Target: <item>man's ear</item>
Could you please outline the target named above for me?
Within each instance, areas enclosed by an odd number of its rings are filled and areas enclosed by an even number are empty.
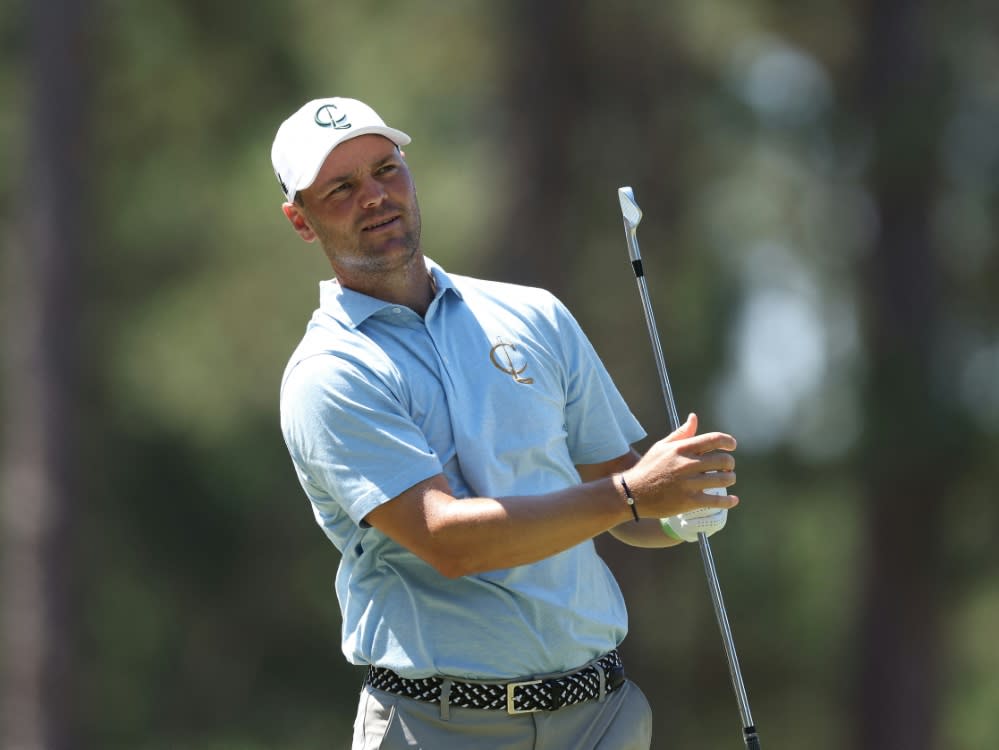
[[[304,241],[309,242],[315,241],[317,237],[310,225],[301,207],[295,203],[285,202],[282,206],[282,210],[292,225],[295,230]]]

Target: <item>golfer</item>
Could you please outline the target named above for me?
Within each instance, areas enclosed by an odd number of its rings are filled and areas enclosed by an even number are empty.
[[[280,391],[281,431],[317,522],[342,555],[335,585],[342,614],[342,649],[349,663],[368,666],[354,727],[353,748],[645,750],[651,743],[651,709],[640,689],[627,679],[618,649],[628,630],[622,592],[591,541],[603,531],[634,547],[664,547],[697,538],[683,514],[702,508],[696,531],[716,532],[739,499],[724,492],[735,480],[732,436],[699,432],[695,415],[641,456],[630,446],[645,436],[577,322],[559,300],[544,290],[453,275],[424,255],[416,189],[402,149],[411,139],[357,99],[332,98],[310,101],[279,126],[271,158],[284,194],[283,212],[302,240],[319,243],[336,277],[320,283],[320,302],[284,374]]]

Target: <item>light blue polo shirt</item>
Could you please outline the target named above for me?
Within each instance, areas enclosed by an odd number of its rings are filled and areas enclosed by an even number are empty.
[[[627,614],[619,587],[590,540],[537,563],[450,579],[362,520],[370,511],[423,480],[443,472],[457,497],[543,494],[581,482],[574,465],[597,463],[622,455],[644,434],[573,316],[552,294],[540,289],[450,275],[428,260],[438,290],[424,319],[411,310],[340,287],[335,280],[320,283],[320,303],[286,369],[281,388],[281,427],[297,473],[322,529],[342,553],[335,586],[343,617],[342,648],[350,663],[378,665],[412,678],[441,674],[474,679],[501,679],[572,669],[618,646],[627,632]]]

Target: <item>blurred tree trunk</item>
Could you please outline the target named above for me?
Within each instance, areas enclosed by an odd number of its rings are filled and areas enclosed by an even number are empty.
[[[936,745],[941,660],[939,572],[942,554],[936,521],[956,459],[955,444],[941,395],[933,392],[931,377],[941,293],[929,238],[932,197],[938,183],[936,162],[944,97],[929,77],[932,72],[918,27],[922,8],[918,0],[868,0],[866,36],[858,92],[858,115],[869,119],[875,147],[870,180],[880,214],[881,234],[865,274],[870,376],[865,397],[868,423],[863,455],[867,500],[866,558],[861,569],[863,584],[858,682],[855,695],[859,726],[856,747],[862,750],[928,750]]]
[[[0,597],[2,601],[2,745],[9,750],[59,750],[70,747],[69,715],[71,606],[70,601],[69,526],[75,491],[72,452],[79,310],[77,262],[80,249],[78,211],[82,189],[81,150],[85,128],[84,57],[81,42],[86,0],[33,0],[30,15],[33,25],[28,64],[30,108],[26,130],[28,142],[18,205],[22,212],[14,240],[8,243],[9,270],[4,298],[4,429],[0,471],[2,490]]]
[[[543,3],[520,0],[507,4],[507,26],[510,45],[505,56],[509,65],[500,110],[508,114],[507,171],[509,204],[506,223],[494,246],[487,274],[508,281],[541,286],[561,295],[568,282],[565,266],[571,256],[573,208],[572,203],[572,150],[579,124],[583,122],[587,110],[584,76],[587,65],[579,5],[568,0],[553,0]]]

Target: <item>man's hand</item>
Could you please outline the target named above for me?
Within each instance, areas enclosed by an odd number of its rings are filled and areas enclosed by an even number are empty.
[[[731,453],[736,447],[736,441],[731,435],[715,432],[697,435],[697,416],[691,414],[683,425],[670,435],[654,444],[636,465],[622,473],[634,497],[639,514],[644,517],[672,518],[682,514],[691,516],[687,526],[695,525],[696,519],[704,519],[704,530],[718,531],[724,524],[726,514],[712,518],[713,512],[734,507],[738,502],[738,497],[727,494],[725,489],[736,482],[735,461]],[[678,536],[685,538],[689,529]],[[696,540],[696,530],[691,537]]]

